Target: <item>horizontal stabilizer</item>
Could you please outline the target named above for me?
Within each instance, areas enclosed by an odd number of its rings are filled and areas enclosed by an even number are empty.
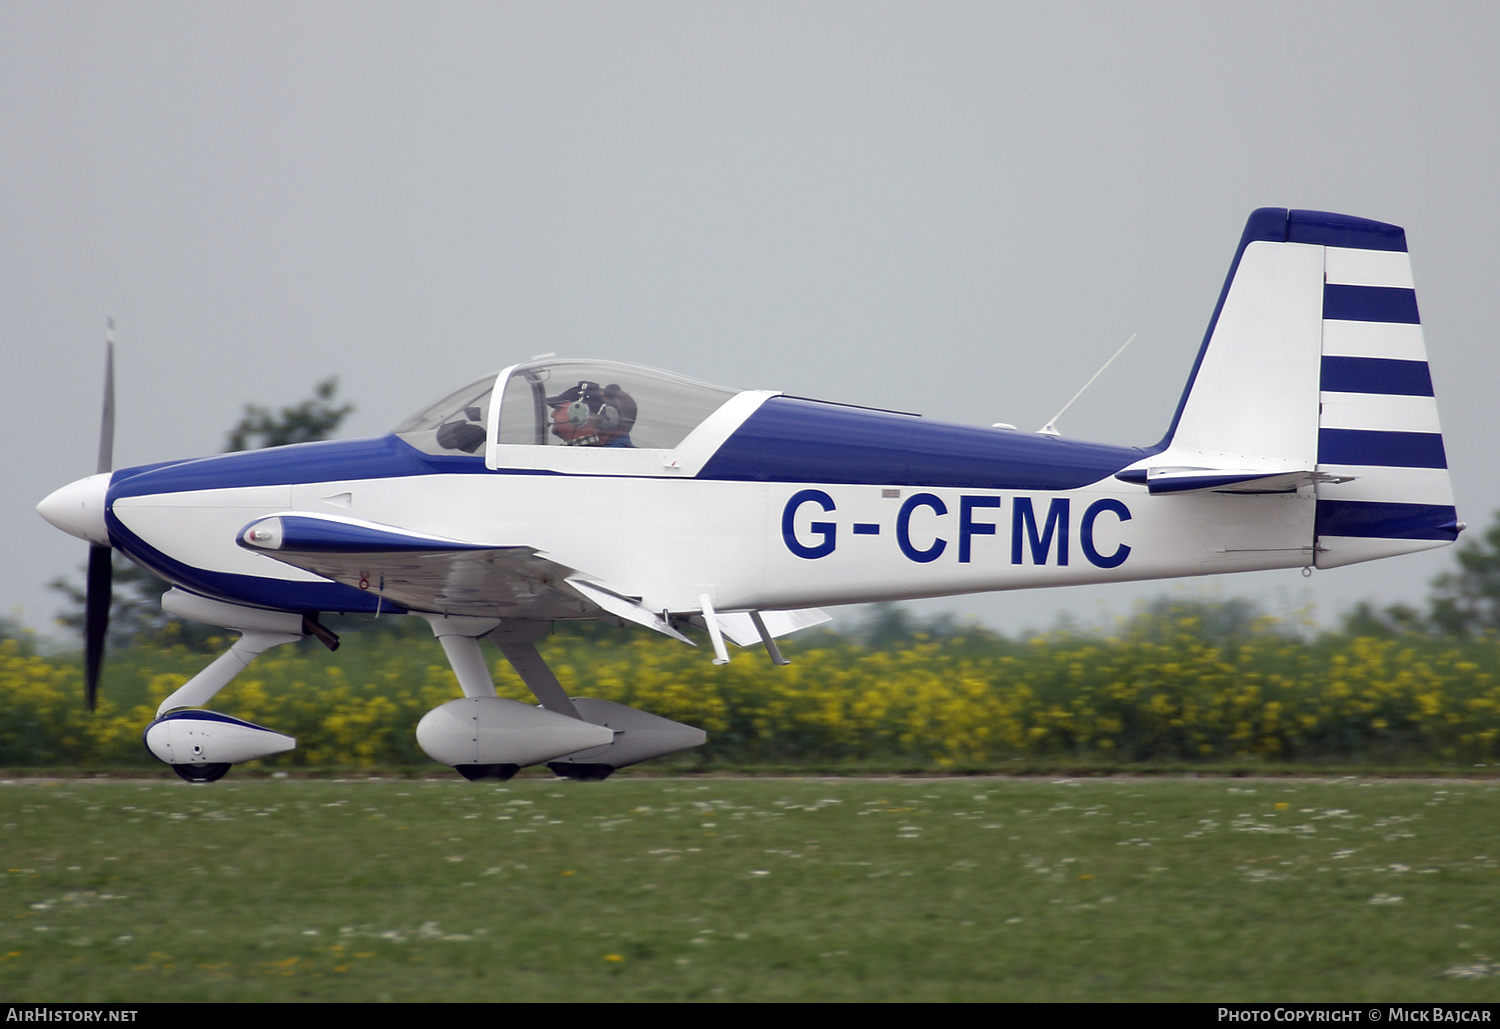
[[[1209,492],[1252,494],[1293,492],[1299,488],[1319,484],[1349,481],[1352,477],[1340,477],[1313,469],[1274,471],[1263,468],[1196,467],[1153,467],[1126,470],[1115,475],[1122,481],[1146,485],[1152,495]]]

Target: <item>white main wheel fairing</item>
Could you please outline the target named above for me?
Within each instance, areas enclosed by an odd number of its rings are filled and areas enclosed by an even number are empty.
[[[615,734],[611,729],[511,700],[492,697],[454,699],[428,712],[418,724],[416,734],[419,745],[434,761],[454,767],[466,765],[531,765],[613,742]]]

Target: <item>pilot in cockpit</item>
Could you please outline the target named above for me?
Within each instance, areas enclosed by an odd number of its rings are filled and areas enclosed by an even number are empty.
[[[569,446],[634,448],[629,433],[637,418],[637,404],[618,384],[609,384],[601,388],[598,383],[585,380],[555,396],[547,398],[546,402],[552,409],[552,434]]]

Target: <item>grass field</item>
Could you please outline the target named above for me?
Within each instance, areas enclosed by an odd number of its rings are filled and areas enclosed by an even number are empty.
[[[1500,783],[1366,780],[653,779],[622,776],[604,783],[232,779],[207,787],[165,781],[10,781],[0,784],[0,995],[10,1001],[309,1000],[1424,1000],[1493,1001],[1500,986]]]

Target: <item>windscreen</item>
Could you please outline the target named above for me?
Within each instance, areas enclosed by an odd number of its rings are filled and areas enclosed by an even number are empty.
[[[445,396],[403,422],[394,431],[403,440],[423,452],[440,455],[469,455],[482,456],[486,440],[489,406],[496,375],[492,373]]]

